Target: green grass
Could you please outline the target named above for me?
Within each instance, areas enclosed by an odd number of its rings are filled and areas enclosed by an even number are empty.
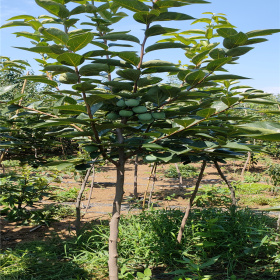
[[[269,185],[261,183],[239,183],[235,185],[237,194],[244,194],[248,195],[255,194],[261,194],[261,193],[270,191],[273,187],[272,185]]]
[[[275,231],[276,219],[262,214],[257,214],[247,209],[234,211],[233,209],[206,209],[204,210],[193,210],[188,221],[181,245],[177,243],[176,236],[183,214],[180,210],[172,210],[148,211],[135,216],[131,215],[121,218],[119,237],[119,265],[123,272],[122,279],[137,279],[136,274],[149,267],[154,274],[176,271],[178,272],[171,274],[172,279],[179,279],[179,277],[191,277],[191,279],[199,279],[197,274],[186,261],[186,257],[192,263],[199,266],[201,275],[210,274],[212,279],[223,280],[233,278],[250,280],[265,279],[275,280],[280,278],[279,264],[280,262],[279,245],[275,240],[277,235]],[[1,256],[2,280],[19,279],[107,279],[107,271],[109,226],[107,220],[100,223],[94,223],[87,225],[81,237],[64,241],[56,237],[46,242],[34,242],[18,245],[15,249],[6,251]],[[218,256],[220,256],[216,262],[204,268],[200,265]]]
[[[193,166],[189,165],[179,164],[178,167],[180,171],[182,178],[187,178],[191,177],[196,176],[198,175],[197,168],[196,168]],[[170,165],[170,166],[165,172],[165,177],[170,178],[178,178],[178,173],[176,169],[175,165]]]
[[[50,198],[58,202],[71,202],[76,201],[79,190],[78,188],[72,187],[73,188],[65,189],[67,190],[61,188],[57,190],[52,194]]]

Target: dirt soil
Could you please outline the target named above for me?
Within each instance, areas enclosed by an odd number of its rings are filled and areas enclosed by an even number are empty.
[[[85,213],[85,206],[87,203],[87,197],[89,193],[90,181],[87,187],[86,197],[82,203],[82,214],[86,214],[82,217],[82,222],[85,223],[93,220],[108,219],[112,209],[112,203],[114,199],[114,189],[116,177],[115,167],[112,165],[102,167],[98,167],[98,171],[95,175],[95,183],[88,211]],[[74,218],[68,218],[52,224],[51,227],[43,226],[25,226],[14,223],[10,223],[1,218],[0,228],[1,230],[1,245],[2,249],[14,247],[17,243],[35,240],[44,240],[49,237],[55,232],[65,238],[70,235],[74,235]],[[152,201],[155,207],[165,208],[182,209],[186,206],[188,195],[192,190],[196,182],[196,178],[183,180],[183,189],[179,185],[179,179],[165,178],[164,171],[168,169],[168,165],[159,165],[157,169],[156,179],[154,183],[154,187]],[[134,184],[134,163],[129,163],[126,168],[125,181],[125,189],[124,200],[121,213],[125,214],[130,211],[139,212],[142,203],[138,203],[138,207],[130,201],[133,196]],[[139,196],[143,201],[143,196],[148,184],[151,171],[151,166],[142,164],[138,165],[138,190]],[[223,182],[213,165],[208,164],[201,185],[218,185]],[[242,166],[242,161],[229,164],[221,164],[221,167],[228,180],[236,180],[236,172],[241,170]],[[73,179],[68,176],[65,176],[62,185],[65,189],[75,186],[80,187]],[[55,203],[47,198],[40,203],[46,204]],[[153,184],[151,179],[148,190],[147,199]],[[259,172],[264,172],[264,166],[258,165]],[[199,169],[200,164],[193,165]],[[167,196],[171,196],[171,200],[166,199]],[[73,206],[74,208],[74,203],[67,203]]]

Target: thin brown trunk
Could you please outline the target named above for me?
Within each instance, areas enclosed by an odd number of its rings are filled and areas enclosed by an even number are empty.
[[[134,198],[136,198],[137,200],[138,196],[138,155],[136,155],[134,165]]]
[[[247,167],[250,161],[251,157],[251,152],[248,152],[247,159],[243,167],[241,174],[241,179],[242,183],[244,180],[244,174]]]
[[[152,199],[152,194],[153,192],[156,179],[156,175],[157,163],[155,163],[154,171],[153,182],[149,197],[148,206],[148,208],[150,208]]]
[[[280,214],[279,212],[278,216],[276,228],[277,233],[280,234]],[[275,241],[278,242],[279,241],[279,237],[277,234]]]
[[[119,147],[119,160],[116,166],[117,178],[115,192],[115,196],[113,204],[112,217],[110,223],[109,249],[109,258],[108,262],[109,272],[109,280],[118,280],[118,253],[117,248],[119,229],[118,230],[121,212],[121,205],[123,197],[124,192],[123,188],[124,184],[125,164],[125,153],[123,147]],[[116,129],[119,144],[123,144],[124,142],[123,134],[121,129]]]
[[[182,188],[183,182],[181,173],[179,167],[177,163],[175,163],[175,165],[179,179],[179,188]]]
[[[230,183],[226,178],[221,170],[221,169],[217,161],[214,161],[215,166],[219,174],[223,180],[224,180],[228,187],[231,193],[232,206],[237,206],[237,202],[235,194],[235,190],[231,185]]]
[[[187,205],[184,216],[181,223],[180,229],[178,233],[177,239],[178,243],[181,243],[182,237],[187,220],[192,206],[192,204],[197,194],[201,180],[202,180],[203,174],[206,166],[206,162],[204,159],[201,168],[196,184],[194,191],[192,193]]]
[[[5,155],[8,150],[9,149],[5,149],[1,152],[0,157],[0,167],[2,168],[3,172],[4,175],[5,173],[5,168],[2,162],[4,161],[4,159]]]
[[[94,185],[95,175],[95,168],[93,165],[92,172],[92,177],[90,190],[88,198],[88,201],[86,206],[85,213],[83,216],[86,214],[89,207],[92,195]]]
[[[81,219],[80,206],[82,198],[82,196],[89,178],[91,170],[92,170],[93,166],[93,164],[87,171],[82,184],[81,188],[77,197],[76,204],[76,219],[75,223],[76,231],[76,235],[78,236],[80,235],[81,223]]]
[[[153,178],[156,165],[156,163],[152,165],[152,167],[151,171],[147,185],[144,195],[143,200],[142,211],[144,211],[145,207],[145,205],[147,194],[149,187],[151,179]]]

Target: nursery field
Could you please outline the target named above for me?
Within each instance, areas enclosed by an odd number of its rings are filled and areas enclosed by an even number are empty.
[[[251,25],[234,23],[219,9],[215,12],[201,10],[197,14],[188,7],[194,4],[199,7],[210,2],[203,0],[27,0],[21,0],[39,9],[30,9],[29,14],[16,15],[17,4],[8,11],[11,16],[0,28],[11,28],[10,34],[19,38],[15,48],[29,54],[20,59],[0,55],[0,199],[1,231],[0,280],[161,280],[280,280],[280,195],[280,95],[254,88],[249,79],[254,79],[264,88],[274,88],[266,77],[272,77],[271,61],[278,59],[266,46],[262,55],[254,47],[267,42],[266,36],[279,36],[280,28],[259,29],[260,18],[253,24],[253,18],[246,14],[245,20],[256,27],[248,32]],[[240,10],[248,11],[243,0],[242,6],[236,3],[232,11],[241,19]],[[256,71],[257,77],[250,71],[243,74],[246,64]],[[238,59],[252,52],[253,61]],[[269,64],[269,72],[265,66],[262,58]]]
[[[209,163],[206,168],[186,226],[181,244],[176,243],[176,237],[187,202],[194,188],[200,168],[200,164],[178,165],[182,179],[181,184],[174,164],[158,165],[156,174],[151,176],[152,167],[140,161],[138,166],[137,183],[138,199],[134,197],[135,166],[133,161],[127,164],[124,188],[125,192],[122,207],[122,214],[119,239],[121,279],[279,279],[280,274],[279,263],[279,248],[277,226],[277,212],[262,212],[262,209],[279,205],[280,199],[268,173],[268,168],[278,160],[265,156],[259,158],[256,163],[247,168],[242,183],[240,174],[244,166],[244,161],[230,161],[226,164],[221,164],[221,170],[235,190],[238,203],[237,209],[232,208],[230,193],[224,181],[219,175],[214,165]],[[81,184],[77,175],[69,171],[51,172],[41,171],[44,177],[53,177],[45,190],[46,194],[31,207],[27,207],[28,211],[41,214],[27,217],[24,223],[4,213],[1,218],[1,279],[108,279],[107,271],[109,226],[108,225],[114,197],[115,166],[103,164],[95,167],[94,182],[90,201],[88,200],[91,182],[91,176],[82,198],[81,209],[82,234],[77,238],[75,231],[75,203]],[[6,174],[18,174],[20,169],[15,167],[16,161],[6,161]],[[143,209],[143,198],[147,190],[145,209]],[[37,170],[31,170],[30,176],[39,176],[32,173]]]

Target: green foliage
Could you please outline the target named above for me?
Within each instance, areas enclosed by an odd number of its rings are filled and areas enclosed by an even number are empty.
[[[198,193],[195,199],[194,200],[193,204],[198,207],[204,207],[223,206],[229,206],[231,203],[230,193],[228,189],[224,187],[210,186],[204,186],[200,188]]]
[[[210,275],[214,279],[238,279],[242,278],[253,279],[258,274],[258,278],[275,280],[279,278],[278,261],[279,263],[278,243],[274,241],[279,234],[275,233],[274,226],[277,219],[261,214],[257,214],[247,209],[238,211],[223,209],[207,209],[203,210],[193,210],[184,233],[182,244],[177,244],[176,235],[183,213],[176,210],[169,211],[163,210],[146,212],[136,216],[123,217],[121,221],[119,254],[122,279],[136,279],[130,277],[151,277],[150,269],[164,265],[174,278],[171,279],[179,279],[180,275],[194,279],[203,279],[202,275]],[[107,277],[106,264],[108,257],[106,242],[109,234],[109,224],[104,220],[102,224],[94,223],[86,228],[80,237],[65,241],[55,238],[49,240],[45,243],[40,241],[18,245],[15,249],[6,251],[1,256],[1,260],[3,279],[19,276],[24,280],[30,279],[30,276],[37,279],[91,279],[103,279]],[[146,267],[146,270],[137,271],[135,267]],[[167,274],[158,274],[162,277]],[[17,266],[13,265],[16,260]]]
[[[276,143],[272,143],[274,142],[270,143],[267,143],[264,148],[264,151],[270,155],[271,156],[275,158],[279,158],[280,156],[280,144]]]
[[[237,194],[244,194],[248,195],[255,194],[260,194],[266,191],[268,191],[270,190],[272,186],[270,185],[265,184],[261,183],[243,183],[239,182],[235,184],[234,185],[234,186],[236,190]]]
[[[7,219],[13,221],[23,220],[24,221],[29,219],[32,213],[26,207],[31,207],[45,196],[49,195],[49,180],[45,177],[38,173],[33,169],[26,165],[22,166],[21,174],[1,178],[1,203],[4,207],[3,212],[7,215]]]
[[[263,174],[250,172],[245,172],[244,175],[244,182],[247,183],[255,183],[259,182],[263,180]]]
[[[268,175],[269,175],[274,186],[276,187],[280,185],[280,165],[278,164],[274,164],[270,166],[268,170]]]
[[[198,175],[197,168],[193,167],[195,166],[179,164],[178,166],[181,174],[182,178],[190,178],[194,177]],[[165,172],[165,177],[170,178],[178,178],[178,173],[176,168],[174,165],[170,165],[168,169]]]
[[[71,188],[69,188],[66,190],[62,188],[59,188],[61,189],[55,191],[50,197],[52,199],[58,202],[69,202],[76,201],[79,190],[77,188],[73,187]]]

